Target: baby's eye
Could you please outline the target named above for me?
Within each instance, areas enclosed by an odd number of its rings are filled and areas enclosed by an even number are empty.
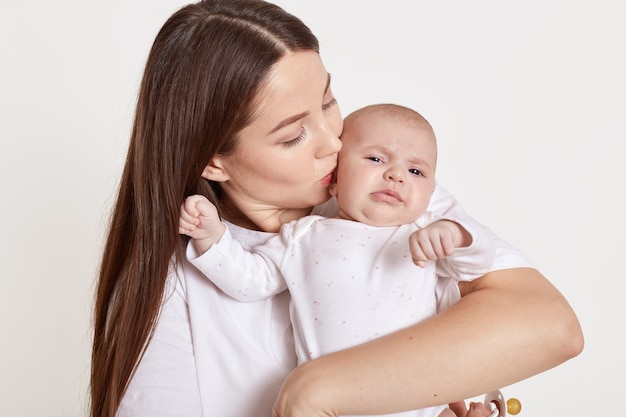
[[[409,169],[409,172],[413,175],[418,176],[422,176],[424,175],[422,171],[421,170],[416,168],[411,168],[413,169]]]
[[[369,160],[375,162],[382,162],[382,159],[378,157],[374,156],[370,156],[366,158]]]

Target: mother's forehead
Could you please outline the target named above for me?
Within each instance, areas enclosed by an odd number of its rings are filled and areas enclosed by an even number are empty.
[[[255,101],[256,110],[254,112],[256,121],[275,125],[286,118],[318,108],[330,86],[330,75],[326,70],[320,57],[315,51],[299,51],[297,52],[289,52],[274,65],[260,88]]]

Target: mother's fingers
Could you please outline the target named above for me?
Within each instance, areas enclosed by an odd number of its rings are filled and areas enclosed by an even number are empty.
[[[472,403],[470,404],[470,408],[465,417],[487,417],[492,415],[492,411],[490,407],[486,407],[483,403],[478,402],[476,403]]]
[[[449,408],[453,411],[455,416],[458,417],[465,417],[467,413],[468,410],[465,401],[456,401],[458,402],[451,403],[449,404]]]

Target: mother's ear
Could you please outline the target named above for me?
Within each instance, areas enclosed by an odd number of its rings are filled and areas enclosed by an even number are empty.
[[[226,182],[229,178],[228,174],[227,174],[222,160],[219,156],[215,156],[206,166],[203,171],[201,176],[206,179],[217,182]]]

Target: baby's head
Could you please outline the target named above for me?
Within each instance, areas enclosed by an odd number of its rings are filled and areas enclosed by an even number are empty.
[[[437,148],[435,135],[431,126],[426,119],[414,110],[399,105],[387,104],[378,104],[365,107],[355,111],[345,118],[342,142],[335,182],[330,188],[331,195],[336,196],[340,207],[338,217],[361,222],[375,226],[394,226],[412,222],[425,212],[435,186],[435,174],[437,158]]]

